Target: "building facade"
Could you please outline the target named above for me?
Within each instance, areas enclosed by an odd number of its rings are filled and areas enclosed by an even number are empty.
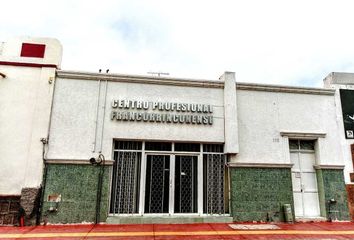
[[[1,182],[0,195],[4,198],[9,195],[17,196],[23,204],[25,196],[23,189],[29,188],[40,189],[38,218],[41,222],[60,223],[98,222],[121,223],[182,222],[277,221],[311,219],[349,220],[348,199],[350,207],[353,202],[350,174],[353,170],[349,146],[354,142],[345,139],[339,86],[332,80],[325,80],[325,88],[311,88],[245,83],[236,82],[235,73],[225,72],[218,80],[201,80],[83,72],[59,70],[61,56],[57,54],[57,62],[51,66],[49,75],[32,77],[37,94],[35,104],[26,99],[17,103],[15,91],[28,72],[44,72],[48,66],[19,66],[14,63],[18,60],[0,62],[1,90],[7,93],[8,97],[1,108],[1,114],[9,119],[0,119],[5,124],[14,124],[0,130],[18,142],[22,132],[13,130],[31,117],[18,115],[21,109],[37,109],[30,116],[34,119],[26,129],[35,132],[23,137],[21,141],[37,146],[30,158],[24,156],[28,149],[17,149],[18,145],[1,138],[1,148],[11,152],[6,157],[17,160],[17,165],[6,163],[7,170],[1,170],[1,176],[27,164],[22,174],[31,176],[34,182],[28,183],[20,173],[6,177]],[[33,43],[25,39],[20,39],[15,52],[19,54],[18,61],[30,63],[39,57],[21,56],[25,44]],[[42,39],[31,39],[38,45],[46,45],[46,50],[41,59],[46,59],[47,49],[61,50],[60,44]],[[290,206],[291,214],[286,214],[286,206]],[[13,88],[7,87],[6,82],[11,82]]]
[[[354,73],[343,73],[333,72],[327,76],[324,80],[324,87],[329,88],[335,89],[335,99],[339,130],[339,139],[341,146],[341,150],[345,164],[344,174],[346,183],[347,183],[346,187],[348,194],[348,198],[350,214],[353,220],[354,212],[354,175],[353,171],[354,163],[354,115],[353,111],[354,107]]]
[[[8,224],[17,223],[20,203],[31,221],[35,221],[36,207],[40,193],[39,189],[42,182],[43,153],[43,145],[48,137],[50,117],[56,71],[60,66],[62,51],[61,45],[57,40],[48,38],[36,39],[25,37],[11,39],[7,42],[0,44],[0,160],[2,164],[0,172],[0,224]]]

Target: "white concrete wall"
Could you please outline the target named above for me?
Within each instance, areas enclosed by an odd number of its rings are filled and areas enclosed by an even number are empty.
[[[80,80],[57,78],[54,97],[48,156],[49,159],[66,159],[70,160],[81,159],[88,159],[94,155],[93,150],[97,153],[101,150],[101,135],[103,127],[102,151],[108,160],[112,158],[112,143],[115,138],[124,139],[178,141],[211,142],[224,143],[224,128],[223,89],[219,88],[190,87],[166,85],[122,82],[108,82],[106,100],[106,114],[103,114],[106,81],[101,81],[101,97],[99,103],[99,110],[97,134],[95,139],[96,111],[99,85],[99,81],[87,80]],[[111,103],[115,99],[138,100],[152,102],[156,101],[165,102],[208,104],[213,105],[213,113],[214,121],[213,125],[200,125],[165,123],[137,122],[122,122],[110,119]],[[96,141],[96,149],[93,148]],[[104,117],[104,126],[102,125]]]
[[[239,152],[238,137],[237,102],[236,91],[236,84],[235,73],[231,72],[225,72],[220,79],[224,81],[224,133],[225,137],[224,152],[227,154],[236,154]]]
[[[321,153],[317,159],[317,164],[328,164],[337,165],[344,164],[341,154],[338,139],[338,128],[336,120],[334,96],[277,92],[257,91],[239,90],[237,93],[239,132],[239,144],[240,148],[239,153],[233,160],[236,162],[259,163],[290,163],[288,142],[286,137],[281,137],[280,132],[324,133],[326,134],[325,138],[319,140]]]
[[[0,160],[1,164],[0,173],[0,195],[5,195],[20,194],[22,187],[39,187],[42,177],[42,145],[41,138],[47,138],[50,114],[53,85],[48,82],[55,79],[55,68],[28,67],[5,65],[0,64],[0,72],[7,76],[4,78],[0,77]],[[60,62],[61,56],[61,45],[57,40],[37,38],[21,38],[10,40],[3,44],[3,50],[0,56],[0,61],[10,62],[15,64],[20,63],[55,64]],[[37,60],[20,57],[21,42],[45,44],[50,50],[46,51],[45,59]],[[59,59],[54,59],[54,55],[56,56],[60,55]]]
[[[98,96],[99,82],[95,80],[85,80],[58,78],[56,82],[48,157],[49,159],[86,160],[102,150],[108,160],[112,158],[112,143],[114,138],[121,139],[179,141],[208,142],[224,142],[224,93],[222,88],[207,88],[121,82],[109,81],[107,86],[106,105],[106,111],[105,116],[103,107],[105,92],[105,81],[101,81],[101,96],[99,102],[97,133],[95,138],[97,100]],[[238,134],[232,134],[239,137],[239,153],[231,160],[235,162],[256,163],[290,163],[289,154],[288,138],[280,136],[280,132],[325,133],[325,137],[318,140],[318,155],[316,164],[337,165],[344,164],[338,141],[338,128],[336,117],[334,95],[323,95],[261,91],[237,90]],[[110,120],[111,102],[114,99],[210,104],[214,106],[214,122],[213,126],[197,125],[114,121]],[[102,149],[100,141],[103,127]],[[103,114],[105,120],[102,126]]]
[[[3,45],[2,51],[0,57],[0,61],[21,62],[28,63],[47,64],[51,64],[56,65],[60,68],[62,57],[62,47],[60,43],[57,39],[49,38],[43,38],[21,37],[17,37],[10,39],[6,42]],[[42,44],[46,45],[44,58],[20,57],[21,51],[22,43]]]

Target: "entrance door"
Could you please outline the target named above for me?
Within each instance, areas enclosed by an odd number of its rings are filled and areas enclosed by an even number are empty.
[[[145,200],[145,213],[169,213],[169,200],[170,178],[170,155],[147,155],[146,170]]]
[[[122,216],[128,215],[161,214],[196,214],[219,215],[228,214],[228,177],[225,165],[225,160],[223,144],[176,143],[166,142],[150,142],[123,140],[114,140],[114,161],[111,193],[110,214],[118,214]]]
[[[173,155],[147,155],[146,160],[146,170],[145,193],[145,213],[197,213],[198,209],[197,205],[198,199],[197,194],[198,190],[198,186],[197,182],[198,178],[198,156],[188,156],[176,155],[174,158]]]
[[[197,181],[197,166],[198,156],[178,156],[178,154],[175,158],[175,176],[174,207],[174,213],[197,213],[197,192],[198,188]]]
[[[293,143],[294,146],[290,146],[290,153],[291,162],[294,164],[292,170],[292,177],[293,189],[294,201],[295,217],[319,217],[320,213],[318,193],[316,174],[314,167],[315,163],[315,154],[313,146],[314,146],[313,141],[309,141],[291,140],[290,145],[292,145],[291,141],[298,141]],[[295,143],[297,147],[295,148]]]

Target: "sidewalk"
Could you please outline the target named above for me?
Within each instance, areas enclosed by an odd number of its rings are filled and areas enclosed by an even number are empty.
[[[93,225],[88,224],[76,225],[56,225],[27,227],[0,227],[0,239],[64,239],[150,239],[148,240],[157,239],[227,239],[354,239],[354,223],[346,222],[336,223],[320,222],[322,223],[270,224],[238,224],[234,223],[226,224],[155,224],[129,225],[111,225],[107,224]],[[233,224],[234,229],[229,226]]]

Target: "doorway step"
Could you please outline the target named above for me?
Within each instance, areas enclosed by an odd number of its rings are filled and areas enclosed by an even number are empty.
[[[106,223],[113,224],[171,224],[194,223],[229,223],[233,222],[233,218],[229,216],[124,216],[120,217],[116,216],[111,216],[107,218]]]
[[[295,220],[296,222],[300,222],[304,223],[309,222],[324,222],[328,220],[324,217],[305,217],[307,218],[300,217],[296,217]]]

